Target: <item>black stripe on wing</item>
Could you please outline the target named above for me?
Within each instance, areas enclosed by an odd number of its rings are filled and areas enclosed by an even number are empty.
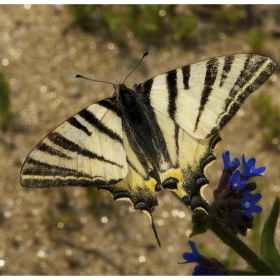
[[[86,121],[90,124],[95,128],[99,130],[101,133],[105,134],[113,140],[114,140],[121,143],[122,144],[123,142],[120,136],[110,129],[103,124],[96,116],[86,109],[85,109],[78,113],[79,117],[80,116]]]
[[[121,118],[122,117],[122,113],[120,108],[119,107],[115,97],[111,97],[113,98],[109,98],[99,101],[97,104],[105,108],[114,112],[117,116]]]
[[[91,181],[92,180],[80,179],[67,179],[55,178],[55,180],[49,179],[22,179],[21,183],[23,187],[36,188],[40,188],[61,187],[66,187],[70,186],[75,187],[95,187],[104,189],[109,190],[111,185],[118,183],[119,182],[115,180],[111,181],[99,180],[99,179]]]
[[[277,66],[276,62],[272,61],[267,65],[253,82],[254,83],[248,84],[249,80],[253,77],[260,68],[269,58],[265,57],[258,57],[252,60],[252,54],[247,59],[245,64],[236,82],[230,91],[230,98],[225,99],[225,104],[223,112],[218,117],[223,116],[218,122],[218,126],[221,129],[228,123],[238,110],[248,96],[257,89],[269,78],[276,68]],[[208,136],[215,134],[217,129],[218,128],[214,128]],[[238,96],[235,102],[231,99],[236,97],[237,94]],[[243,88],[244,86],[248,86],[244,89]]]
[[[230,72],[233,61],[234,63],[235,56],[231,55],[225,57],[225,60],[222,72],[221,79],[219,86],[220,87],[221,87],[225,84],[224,83],[228,77],[228,73]]]
[[[190,65],[185,65],[187,66],[182,67],[182,73],[183,77],[184,89],[187,90],[189,89],[189,85],[190,71]]]
[[[76,116],[73,116],[67,120],[67,122],[78,129],[83,131],[89,136],[91,135],[91,131],[90,133],[87,128],[78,121],[75,117]]]
[[[51,155],[57,156],[59,157],[68,159],[72,159],[72,158],[65,154],[60,151],[57,150],[52,147],[51,147],[45,143],[42,143],[38,148],[38,150],[43,151],[41,152],[47,153]]]
[[[243,90],[242,94],[239,95],[237,99],[237,102],[242,103],[249,95],[263,84],[271,75],[274,71],[276,69],[277,65],[274,61],[271,61],[266,67],[266,68],[262,70],[262,71],[254,81],[252,84],[248,84],[248,85],[245,90]],[[259,70],[259,69],[265,61],[263,61],[255,71],[254,73]]]
[[[166,73],[166,81],[168,92],[168,113],[172,120],[175,120],[176,109],[177,109],[176,103],[178,94],[177,83],[177,71],[175,70],[173,70]]]
[[[93,177],[88,174],[85,174],[76,170],[52,165],[45,163],[29,158],[24,166],[25,167],[22,171],[21,183],[23,187],[39,188],[54,187],[72,186],[93,187],[102,187],[111,188],[108,186],[115,185],[123,179],[102,180],[99,176]],[[40,178],[27,178],[27,176],[37,176]],[[50,177],[53,176],[53,179],[45,177]],[[68,178],[73,177],[75,178]]]
[[[153,83],[153,79],[151,79],[147,80],[147,81],[143,83],[138,85],[136,89],[137,93],[138,94],[142,95],[147,101],[147,105],[151,106],[150,105],[150,93]]]
[[[86,149],[81,147],[77,144],[67,139],[58,133],[57,132],[53,132],[47,137],[50,141],[66,150],[68,150],[72,152],[76,152],[81,155],[89,158],[96,159],[97,159],[103,162],[109,163],[113,165],[115,165],[121,168],[123,168],[123,166],[104,158],[103,156],[100,156]]]
[[[204,83],[204,87],[201,96],[200,104],[196,121],[194,129],[194,133],[196,131],[202,114],[209,99],[212,89],[212,87],[215,82],[217,75],[219,64],[218,60],[215,58],[213,58],[208,61],[206,65],[206,74]]]
[[[43,179],[23,179],[22,178],[21,183],[23,187],[36,188],[41,188],[60,187],[66,187],[71,186],[76,187],[74,186],[85,187],[91,187],[98,186],[98,182],[92,182],[91,180],[79,179],[81,180],[73,179],[63,179],[59,178],[51,179],[45,179],[41,178]],[[103,185],[106,182],[102,182]]]
[[[41,162],[37,160],[31,159],[33,158],[28,158],[28,159],[24,166],[25,167],[22,171],[22,175],[35,175],[42,176],[42,180],[44,175],[45,176],[58,176],[65,177],[70,176],[77,177],[84,177],[90,179],[92,178],[92,176],[79,172],[75,169],[66,168],[46,163]]]
[[[127,157],[126,159],[127,163],[137,174],[141,176],[143,180],[147,180],[150,178],[148,176],[144,177],[132,163],[132,161],[131,163]]]
[[[180,129],[179,125],[175,123],[175,132],[174,137],[175,135],[175,140],[176,150],[177,160],[178,161],[179,153],[179,129]],[[179,163],[177,162],[175,168],[177,167],[178,164]]]

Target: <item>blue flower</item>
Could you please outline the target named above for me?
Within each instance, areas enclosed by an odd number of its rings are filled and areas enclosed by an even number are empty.
[[[241,175],[239,170],[238,170],[234,172],[229,181],[230,181],[230,185],[232,190],[235,191],[237,191],[243,189],[247,181],[248,180],[242,180],[241,182],[240,178],[241,180]]]
[[[247,163],[243,154],[242,159],[243,167],[243,171],[235,170],[240,164],[239,159],[230,160],[229,152],[226,152],[222,155],[224,163],[224,168],[218,185],[214,192],[214,201],[211,208],[223,225],[227,228],[235,235],[240,234],[244,236],[246,235],[248,229],[253,228],[253,217],[252,213],[258,213],[262,210],[260,206],[255,205],[261,197],[260,193],[256,195],[249,194],[257,188],[256,182],[248,182],[250,177],[259,176],[265,171],[265,167],[255,168],[256,162],[255,158],[249,159]]]
[[[138,85],[137,83],[133,83],[135,84],[132,86],[136,88]]]
[[[222,265],[216,260],[214,259],[209,259],[199,254],[199,253],[194,242],[190,241],[188,241],[192,251],[191,253],[187,252],[183,254],[183,258],[187,261],[178,264],[182,264],[196,262],[198,263],[194,270],[193,275],[223,275],[224,273]]]
[[[262,209],[260,206],[254,205],[261,199],[262,195],[260,194],[250,194],[249,190],[246,190],[244,193],[243,198],[241,203],[241,207],[244,211],[245,214],[248,218],[253,219],[253,217],[252,213],[259,213],[263,210]]]
[[[222,156],[224,164],[224,169],[229,171],[233,171],[232,172],[237,169],[240,164],[240,162],[238,158],[234,158],[231,162],[230,157],[229,151],[226,151],[226,152],[222,154]]]
[[[116,89],[118,87],[114,84],[113,83],[113,88]]]
[[[181,264],[195,262],[197,262],[200,256],[199,252],[198,251],[194,242],[192,241],[188,241],[189,244],[192,250],[192,253],[185,252],[183,255],[183,257],[186,261],[179,264]]]
[[[265,167],[262,167],[255,169],[256,159],[254,158],[249,159],[247,163],[243,154],[242,156],[243,168],[243,174],[248,178],[256,176],[262,176],[262,174],[265,170]]]

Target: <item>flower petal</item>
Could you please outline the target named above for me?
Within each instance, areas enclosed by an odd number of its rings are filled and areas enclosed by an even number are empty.
[[[252,221],[253,217],[252,213],[250,209],[245,209],[247,210],[244,210],[245,215],[250,219],[251,219]]]
[[[252,208],[252,212],[256,213],[260,213],[262,211],[262,207],[258,206],[259,205],[254,205]]]
[[[265,167],[262,167],[255,169],[256,159],[254,158],[249,159],[247,163],[244,156],[244,153],[242,156],[243,170],[243,172],[244,176],[248,178],[256,176],[262,176],[263,172],[265,171]]]
[[[231,188],[233,191],[237,191],[243,189],[247,181],[248,180],[242,180],[241,182],[241,175],[239,170],[236,170],[233,174],[230,179],[230,184]]]
[[[251,195],[251,199],[250,197],[251,203],[256,204],[262,197],[262,195],[257,193],[258,194],[255,194]]]
[[[260,213],[262,210],[263,209],[259,206],[255,205],[261,198],[262,197],[261,194],[250,194],[248,190],[246,190],[243,195],[243,198],[241,203],[241,207],[248,218],[253,219],[252,213]]]
[[[194,242],[192,241],[188,241],[189,244],[192,250],[192,252],[186,252],[183,254],[183,258],[187,261],[180,263],[179,264],[189,263],[192,262],[197,262],[200,256],[199,252],[198,251]]]
[[[224,164],[224,169],[229,171],[233,171],[237,169],[237,168],[240,164],[240,162],[238,158],[234,158],[231,162],[230,158],[230,154],[229,151],[226,151],[226,152],[222,154],[222,156]]]

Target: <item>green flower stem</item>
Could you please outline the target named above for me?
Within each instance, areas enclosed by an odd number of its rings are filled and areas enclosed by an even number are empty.
[[[274,271],[258,256],[244,243],[223,226],[215,216],[209,215],[210,223],[210,228],[223,242],[229,246],[234,250],[249,264],[257,271],[259,275],[276,275]]]

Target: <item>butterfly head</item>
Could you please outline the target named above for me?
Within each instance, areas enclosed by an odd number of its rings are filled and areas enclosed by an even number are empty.
[[[127,93],[128,95],[129,91],[131,94],[131,92],[135,93],[137,88],[138,84],[135,83],[134,85],[130,84],[125,84],[113,85],[115,91],[114,92],[114,96],[120,97],[119,96]]]
[[[135,108],[135,105],[136,107],[138,102],[137,100],[139,97],[137,93],[137,89],[135,85],[129,84],[120,84],[116,86],[115,91],[113,97],[117,99],[122,105],[122,107],[127,109],[131,108]]]

